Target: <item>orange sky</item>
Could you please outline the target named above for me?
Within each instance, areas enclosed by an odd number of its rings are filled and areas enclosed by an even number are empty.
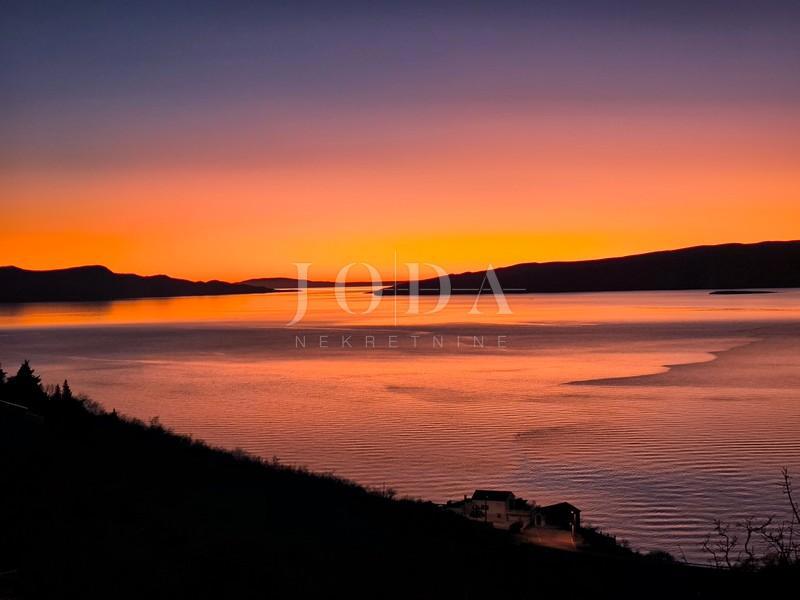
[[[537,260],[580,259],[709,243],[800,238],[800,131],[792,114],[742,115],[705,111],[660,114],[576,113],[554,110],[543,114],[463,114],[426,124],[410,114],[405,131],[399,114],[391,127],[370,128],[369,135],[346,133],[357,120],[334,127],[327,147],[281,164],[259,154],[264,150],[218,131],[203,132],[202,144],[176,152],[173,130],[164,138],[155,130],[136,133],[138,144],[153,151],[125,148],[124,163],[75,168],[23,165],[0,173],[4,217],[0,225],[0,255],[5,263],[34,269],[101,263],[115,270],[148,274],[165,272],[174,276],[235,279],[293,273],[293,262],[312,261],[312,277],[333,277],[340,266],[355,261],[368,261],[389,274],[395,250],[401,261],[434,262],[453,272]],[[312,147],[320,130],[295,132],[299,148]],[[246,152],[252,161],[227,163],[219,147],[229,147],[234,158]]]
[[[436,263],[451,272],[530,261],[592,258],[703,244],[800,238],[800,43],[796,3],[761,2],[756,5],[673,3],[596,3],[466,3],[457,10],[435,11],[426,3],[370,3],[351,13],[321,3],[312,13],[288,3],[257,3],[233,11],[196,2],[190,14],[177,4],[38,9],[31,3],[14,4],[0,25],[0,263],[40,269],[102,263],[116,271],[231,280],[294,273],[293,262],[312,262],[311,277],[330,278],[347,262],[370,262],[388,276],[394,260]]]

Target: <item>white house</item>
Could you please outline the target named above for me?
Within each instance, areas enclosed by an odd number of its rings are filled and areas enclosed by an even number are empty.
[[[485,520],[495,522],[495,521],[504,522],[509,520],[509,514],[512,508],[512,504],[515,497],[513,493],[509,491],[483,490],[476,490],[473,494],[471,500],[472,506],[478,508],[484,516]]]
[[[511,491],[491,490],[475,490],[471,498],[464,497],[463,501],[446,503],[447,508],[470,518],[490,523],[496,527],[507,528],[518,522],[523,528],[531,522],[533,506],[523,499],[517,498]]]

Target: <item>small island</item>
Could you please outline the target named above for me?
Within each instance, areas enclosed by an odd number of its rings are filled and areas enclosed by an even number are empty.
[[[771,294],[776,292],[769,290],[732,290],[719,290],[711,291],[709,295],[740,295],[763,294]]]

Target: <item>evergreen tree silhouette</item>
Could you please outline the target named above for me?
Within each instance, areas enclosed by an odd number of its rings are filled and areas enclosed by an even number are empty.
[[[28,360],[25,360],[20,367],[16,375],[8,379],[7,387],[7,399],[12,402],[18,403],[32,409],[38,409],[42,408],[47,397],[41,383],[41,379],[34,371],[31,367]]]
[[[41,387],[41,379],[34,371],[30,365],[28,360],[24,360],[19,368],[15,378],[18,383],[23,383],[28,384],[34,387]]]
[[[72,401],[74,398],[67,380],[65,379],[62,386],[61,391],[61,398],[65,401]]]

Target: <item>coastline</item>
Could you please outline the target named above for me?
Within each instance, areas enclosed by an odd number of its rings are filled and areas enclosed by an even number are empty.
[[[0,413],[0,440],[5,492],[0,499],[0,516],[7,543],[0,547],[0,570],[11,575],[0,578],[0,585],[22,596],[79,593],[84,597],[209,596],[257,590],[309,595],[340,590],[357,597],[372,596],[376,585],[391,598],[417,591],[456,598],[482,591],[557,594],[569,576],[573,593],[595,596],[639,597],[645,588],[652,597],[673,597],[689,592],[704,599],[742,587],[760,589],[775,582],[756,573],[723,572],[680,564],[660,554],[640,555],[601,535],[589,552],[568,551],[523,542],[511,533],[465,519],[429,502],[394,498],[390,489],[368,490],[352,482],[216,448],[170,431],[154,419],[150,424],[106,412],[88,398],[73,397],[66,386],[47,396],[38,393],[12,408],[5,400]],[[37,561],[35,549],[46,547],[57,553],[58,561]]]

